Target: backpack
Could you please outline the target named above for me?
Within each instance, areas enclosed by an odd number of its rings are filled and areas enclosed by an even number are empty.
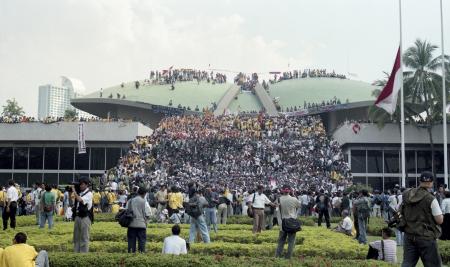
[[[190,198],[185,208],[185,212],[191,217],[195,218],[195,219],[199,217],[202,213],[200,207],[198,199],[198,197],[193,197],[195,198]]]
[[[319,201],[317,206],[319,210],[325,210],[327,207],[325,194],[324,196],[323,194],[319,196]]]
[[[357,211],[360,217],[366,218],[370,217],[370,212],[371,212],[367,198],[363,197],[361,202],[357,204]]]
[[[45,192],[43,196],[44,200],[44,204],[43,209],[44,212],[52,212],[54,208],[53,203],[49,205],[50,204],[45,203],[45,194],[49,193],[47,192]]]
[[[374,198],[374,203],[377,205],[381,205],[382,204],[382,200],[380,196],[378,196]]]
[[[127,209],[123,209],[115,216],[116,222],[117,220],[121,227],[129,227],[134,217],[133,211],[132,208],[132,200],[130,200],[129,203],[129,205]]]

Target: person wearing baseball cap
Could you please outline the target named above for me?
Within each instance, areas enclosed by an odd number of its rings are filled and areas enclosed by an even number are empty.
[[[440,225],[443,223],[443,216],[437,200],[430,191],[433,187],[434,178],[432,173],[427,171],[422,173],[420,177],[420,183],[419,187],[405,191],[402,198],[403,202],[400,208],[401,215],[399,225],[405,233],[404,242],[404,253],[402,266],[416,266],[419,256],[425,266],[441,266],[441,258],[438,249],[437,239],[441,233]]]
[[[282,219],[293,218],[297,218],[297,211],[301,206],[301,202],[296,198],[289,195],[292,190],[290,186],[286,184],[282,186],[281,191],[282,196],[280,196],[279,201],[279,205]],[[278,241],[278,246],[276,252],[276,257],[281,257],[286,240],[287,238],[288,244],[288,250],[285,256],[286,260],[287,259],[291,258],[295,245],[296,232],[290,233],[284,232],[280,226],[280,231]]]

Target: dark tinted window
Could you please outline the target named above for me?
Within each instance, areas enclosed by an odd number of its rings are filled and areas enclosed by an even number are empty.
[[[438,173],[444,173],[444,156],[442,151],[435,151],[435,155],[434,159],[435,165],[434,163],[435,168],[435,172]]]
[[[367,151],[368,155],[368,161],[367,159],[368,167],[368,172],[371,173],[383,173],[382,158],[382,151],[369,150]]]
[[[401,178],[397,177],[384,177],[384,186],[385,186],[384,190],[390,190],[394,188],[396,184],[401,185]]]
[[[410,188],[416,187],[418,185],[417,182],[417,178],[415,177],[408,177],[406,184],[407,187]]]
[[[431,152],[429,151],[417,151],[417,172],[420,173],[424,172],[425,171],[431,171],[432,168],[431,163]]]
[[[68,185],[72,183],[73,182],[73,178],[74,174],[72,173],[60,173],[59,176],[59,184],[62,185]]]
[[[16,147],[15,149],[14,147],[14,169],[28,169],[28,148],[20,148]]]
[[[91,157],[90,155],[91,162],[90,169],[93,170],[104,170],[105,168],[105,148],[91,148]]]
[[[382,177],[368,177],[368,185],[370,185],[371,186],[373,190],[383,190],[383,182]]]
[[[14,173],[13,176],[14,181],[21,186],[21,188],[27,187],[27,173]]]
[[[119,148],[106,148],[106,169],[110,169],[116,166],[119,158],[120,158],[121,154],[121,149]]]
[[[50,170],[54,170],[58,169],[58,158],[59,148],[55,147],[46,147],[44,151],[45,157],[44,165],[44,169]]]
[[[384,173],[399,173],[400,170],[399,165],[399,151],[391,151],[388,150],[384,151]]]
[[[74,148],[72,147],[61,147],[60,150],[60,165],[59,169],[62,170],[73,170],[74,168]]]
[[[12,179],[12,173],[0,173],[0,185],[6,186],[8,182],[8,181]]]
[[[366,173],[366,151],[364,150],[351,150],[351,168],[353,173]]]
[[[30,164],[29,169],[43,169],[43,148],[41,147],[31,147],[30,150]]]
[[[76,152],[75,161],[75,169],[78,170],[89,170],[89,148],[86,148],[86,153],[80,154],[78,154],[78,148],[76,148],[75,154]]]
[[[13,149],[11,148],[0,147],[0,169],[12,169],[13,153]]]
[[[56,173],[45,173],[44,176],[44,183],[52,185],[54,184],[58,184],[58,174]]]
[[[29,182],[30,186],[34,185],[37,182],[42,182],[42,173],[29,173]]]
[[[366,181],[366,177],[353,177],[353,184],[359,184],[366,185],[367,183]]]
[[[416,173],[416,157],[415,155],[416,151],[412,150],[406,150],[405,153],[406,161],[405,163],[407,172],[410,173]]]

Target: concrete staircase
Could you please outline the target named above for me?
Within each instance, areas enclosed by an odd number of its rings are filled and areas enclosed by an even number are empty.
[[[214,111],[214,115],[217,116],[223,115],[225,111],[240,91],[240,87],[235,84],[234,84],[230,86],[230,87],[221,98],[217,104],[217,108]]]
[[[256,95],[264,108],[265,108],[266,113],[270,116],[277,116],[278,114],[278,112],[275,105],[272,100],[272,99],[262,86],[261,84],[257,84],[255,87],[255,91]]]

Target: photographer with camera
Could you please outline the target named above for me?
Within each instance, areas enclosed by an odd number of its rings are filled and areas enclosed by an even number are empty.
[[[90,229],[93,218],[92,210],[93,204],[92,205],[93,195],[89,188],[89,179],[86,177],[80,177],[78,184],[72,185],[73,192],[75,199],[75,203],[73,208],[74,226],[73,238],[74,246],[74,253],[85,253],[89,252],[89,241]]]
[[[404,241],[404,253],[402,267],[416,266],[419,256],[425,267],[432,266],[441,266],[441,258],[438,250],[437,239],[441,233],[440,225],[443,223],[443,217],[441,209],[437,200],[430,191],[433,187],[433,174],[430,172],[423,172],[420,177],[420,183],[419,187],[408,190],[403,194],[403,202],[400,208],[400,213],[398,223],[398,227],[405,232]]]

